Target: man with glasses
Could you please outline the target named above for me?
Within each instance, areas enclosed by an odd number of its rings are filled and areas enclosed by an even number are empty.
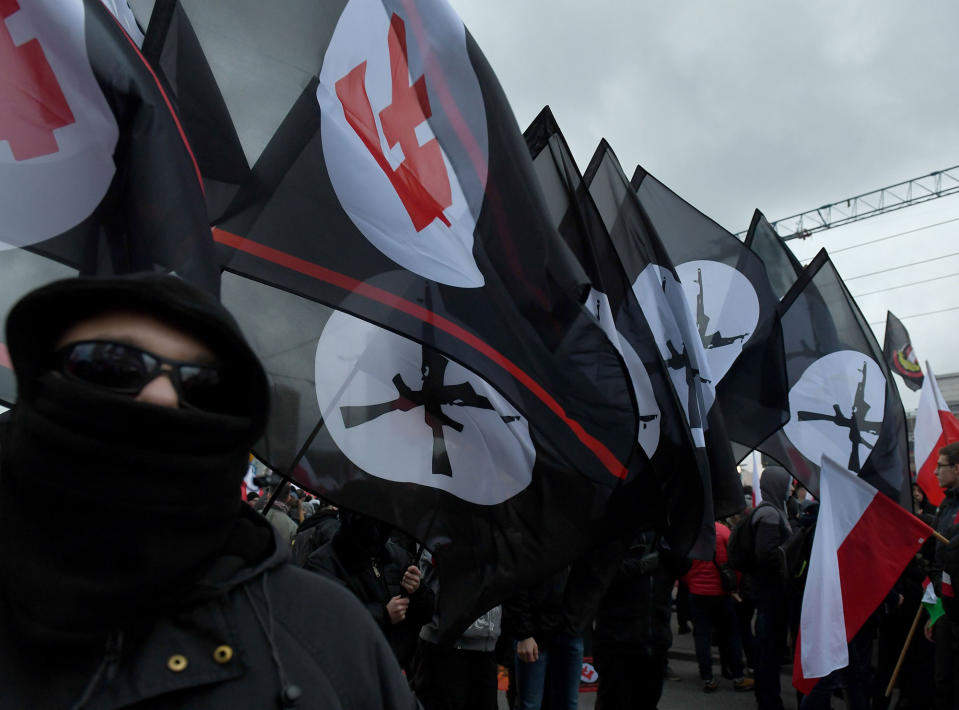
[[[63,708],[127,707],[176,708],[416,708],[391,651],[365,611],[346,590],[289,564],[289,546],[279,543],[271,525],[239,500],[250,448],[264,431],[270,389],[263,369],[230,315],[216,300],[171,276],[62,280],[30,293],[11,309],[7,322],[7,343],[18,387],[18,401],[0,438],[0,707]],[[26,503],[37,498],[69,497],[54,520],[38,518]]]
[[[935,710],[956,710],[959,706],[959,622],[948,616],[943,616],[934,625],[932,633],[935,644]],[[959,441],[943,447],[939,450],[938,464],[934,474],[946,496],[938,507],[934,528],[948,539],[956,537],[959,527]],[[935,575],[936,591],[944,599],[951,596],[951,577],[941,572]],[[942,569],[942,559],[946,545],[941,542],[936,542],[936,566]]]

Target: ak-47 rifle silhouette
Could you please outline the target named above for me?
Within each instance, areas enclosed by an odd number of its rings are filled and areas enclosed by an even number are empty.
[[[845,416],[838,404],[833,404],[834,415],[804,411],[797,412],[797,421],[829,421],[841,427],[848,428],[849,432],[848,437],[852,445],[848,466],[849,470],[857,473],[861,473],[861,464],[859,456],[859,445],[871,450],[874,445],[865,441],[862,436],[863,432],[879,435],[882,422],[867,421],[866,417],[871,406],[866,402],[864,394],[867,374],[867,362],[864,360],[862,368],[857,370],[863,375],[857,386],[850,416]]]
[[[688,396],[687,413],[689,420],[689,427],[694,428],[702,428],[704,424],[698,415],[699,409],[696,405],[697,401],[697,380],[701,383],[710,384],[710,380],[701,376],[698,368],[693,367],[685,342],[682,351],[678,351],[671,340],[667,340],[666,345],[670,353],[670,358],[665,361],[666,365],[671,369],[677,370],[684,369]]]
[[[704,299],[704,289],[701,269],[697,267],[697,278],[694,282],[698,284],[699,288],[697,298],[697,310],[696,314],[697,326],[704,348],[711,349],[718,347],[722,347],[743,339],[750,334],[746,333],[730,336],[723,336],[718,330],[707,336],[706,332],[710,318],[705,312]]]
[[[464,425],[445,414],[441,409],[443,405],[495,410],[488,398],[477,393],[469,382],[453,385],[442,384],[449,360],[434,350],[423,344],[421,360],[422,389],[414,390],[405,383],[401,374],[397,374],[391,379],[399,394],[396,399],[378,404],[341,406],[340,411],[345,427],[350,428],[367,423],[385,414],[396,411],[406,412],[420,406],[424,407],[424,420],[433,432],[432,474],[452,476],[452,471],[443,430],[444,425],[462,433]],[[519,416],[499,416],[506,423],[518,420]]]

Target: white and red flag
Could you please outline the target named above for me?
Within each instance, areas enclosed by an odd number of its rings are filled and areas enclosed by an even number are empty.
[[[933,532],[931,528],[837,462],[824,456],[821,463],[820,494],[821,503],[803,601],[799,635],[793,673],[793,686],[806,695],[821,677],[849,664],[847,644],[882,601],[917,550]]]
[[[914,432],[914,451],[917,482],[932,505],[938,506],[944,498],[944,494],[935,477],[935,471],[938,461],[938,452],[941,447],[959,440],[959,422],[946,405],[928,361],[926,367],[926,376],[923,381]]]

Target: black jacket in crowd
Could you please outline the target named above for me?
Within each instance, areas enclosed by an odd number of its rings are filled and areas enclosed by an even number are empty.
[[[368,555],[351,543],[348,533],[341,527],[330,542],[326,543],[309,556],[305,568],[339,582],[347,588],[361,601],[388,641],[401,665],[407,667],[415,650],[421,627],[432,619],[435,605],[435,594],[429,586],[421,583],[416,592],[411,596],[406,618],[398,624],[391,624],[385,605],[395,596],[406,594],[401,587],[402,576],[413,560],[408,552],[394,543],[387,541],[376,555]]]
[[[97,710],[134,707],[153,710],[192,708],[228,708],[232,710],[293,707],[281,701],[298,695],[296,710],[392,708],[412,710],[418,707],[383,636],[351,595],[339,585],[289,564],[289,548],[274,537],[273,553],[252,566],[241,566],[237,558],[219,560],[204,583],[208,592],[203,601],[150,622],[144,629],[113,635],[105,648],[75,654],[65,650],[31,651],[14,643],[0,605],[0,708],[79,708]],[[85,690],[79,694],[58,685],[60,679]],[[257,525],[271,527],[265,519],[250,511]]]

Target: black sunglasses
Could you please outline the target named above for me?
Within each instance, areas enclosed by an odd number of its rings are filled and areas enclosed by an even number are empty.
[[[181,405],[210,412],[223,412],[231,400],[220,369],[214,365],[185,362],[163,357],[129,344],[106,340],[89,340],[69,344],[56,353],[57,367],[65,376],[121,394],[135,396],[149,383],[162,374],[167,374],[179,397]]]

